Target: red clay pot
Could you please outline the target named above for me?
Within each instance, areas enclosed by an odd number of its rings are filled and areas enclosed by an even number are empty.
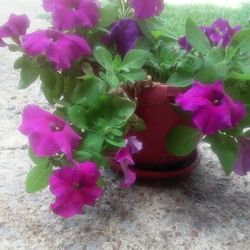
[[[197,164],[198,160],[198,155],[196,151],[186,157],[177,157],[167,151],[165,144],[165,139],[172,128],[179,124],[183,124],[192,126],[190,119],[186,118],[175,111],[173,104],[176,96],[180,93],[180,89],[174,86],[160,84],[157,83],[150,87],[142,87],[136,95],[138,99],[138,103],[136,113],[144,122],[146,126],[146,130],[134,133],[129,133],[132,135],[136,135],[139,141],[143,142],[143,149],[138,153],[133,155],[133,158],[136,164],[131,169],[136,173],[138,178],[149,179],[162,179],[186,174],[192,171]]]

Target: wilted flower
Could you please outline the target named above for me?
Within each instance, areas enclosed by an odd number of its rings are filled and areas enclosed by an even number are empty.
[[[112,24],[109,33],[106,34],[102,39],[102,40],[105,45],[109,45],[114,44],[116,45],[117,49],[121,55],[125,55],[127,52],[135,47],[137,39],[139,38],[141,34],[138,27],[137,22],[131,19],[121,19]]]
[[[239,142],[239,147],[237,159],[234,170],[235,173],[241,176],[247,175],[247,171],[248,173],[250,170],[250,138],[248,137],[244,137],[246,138],[241,138]]]
[[[1,39],[6,38],[8,38],[9,37],[16,41],[20,36],[25,35],[28,28],[30,24],[29,17],[28,19],[27,15],[19,15],[11,14],[8,20],[4,25],[0,26],[0,47],[6,46],[6,43]]]
[[[229,24],[228,20],[226,20],[219,18],[221,19],[217,19],[211,26],[201,26],[200,28],[206,35],[210,41],[212,45],[221,47],[225,47],[224,48],[231,44],[232,39],[235,34],[241,29],[241,26],[237,25],[239,26],[231,27]]]
[[[46,11],[52,12],[53,26],[59,30],[64,30],[73,29],[77,27],[93,27],[97,24],[100,14],[100,3],[96,0],[43,0],[43,6]]]
[[[83,210],[83,206],[86,205],[93,206],[98,198],[102,196],[103,192],[101,188],[97,186],[97,182],[101,175],[95,163],[91,162],[83,162],[85,163],[80,163],[73,167],[62,167],[61,169],[54,171],[49,181],[50,185],[50,192],[56,196],[55,202],[51,204],[51,208],[55,214],[59,215],[63,217],[67,218],[71,217],[76,214],[81,214]]]
[[[28,136],[29,140],[32,150],[36,156],[43,157],[55,156],[58,153],[64,153],[68,159],[72,159],[72,152],[78,145],[80,141],[81,137],[63,120],[59,117],[48,112],[42,109],[36,105],[29,105],[25,107],[22,116],[22,122],[19,128],[20,132]]]
[[[23,41],[22,46],[27,54],[31,56],[45,55],[49,60],[53,62],[58,70],[62,69],[63,70],[71,68],[71,63],[75,60],[79,59],[81,56],[88,55],[92,52],[87,41],[83,38],[77,35],[71,34],[65,34],[61,32],[54,30],[39,30],[32,33],[28,34],[23,37]]]
[[[135,12],[135,15],[141,19],[146,19],[150,18],[154,16],[159,16],[163,10],[164,8],[164,0],[131,0],[131,7],[134,8]]]
[[[201,83],[197,81],[194,81],[192,88],[183,94],[181,94],[177,97],[176,101],[180,106],[183,110],[192,111],[193,113],[193,122],[203,133],[207,135],[211,135],[215,133],[219,130],[228,128],[235,127],[239,122],[246,114],[246,109],[243,103],[233,100],[224,92],[223,85],[222,81],[216,81],[215,83],[206,85]]]
[[[131,136],[126,139],[126,147],[122,148],[123,149],[118,150],[115,156],[115,161],[118,163],[120,163],[121,168],[124,174],[124,179],[122,183],[122,187],[124,188],[128,188],[135,182],[136,178],[136,176],[134,172],[129,169],[129,165],[133,165],[135,164],[132,157],[132,154],[137,153],[142,149],[142,143],[137,140],[135,136]]]

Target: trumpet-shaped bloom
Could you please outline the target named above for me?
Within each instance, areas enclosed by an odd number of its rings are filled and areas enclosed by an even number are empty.
[[[43,0],[43,6],[46,11],[52,12],[52,18],[54,27],[59,30],[66,30],[73,29],[77,27],[94,27],[97,23],[99,19],[100,13],[100,5],[98,1],[94,0]]]
[[[8,38],[9,37],[15,40],[17,38],[21,36],[26,34],[26,32],[30,24],[29,17],[28,19],[27,15],[19,15],[11,14],[8,20],[4,25],[0,26],[0,47],[3,46],[7,45],[6,44],[2,39],[4,38]]]
[[[239,26],[232,27],[230,26],[228,21],[223,19],[218,19],[210,26],[202,26],[200,27],[201,29],[206,35],[210,41],[212,45],[226,48],[229,44],[230,46],[233,37],[241,28],[241,26],[237,25]]]
[[[25,107],[22,116],[22,122],[19,128],[20,132],[27,136],[28,136],[31,147],[35,155],[42,157],[47,157],[54,156],[58,153],[64,153],[68,159],[72,160],[72,151],[77,147],[79,143],[81,138],[64,120],[59,117],[48,112],[42,109],[36,105],[29,105]]]
[[[146,19],[150,18],[154,16],[159,16],[163,10],[164,8],[164,1],[162,0],[131,0],[131,6],[135,11],[135,15],[141,19],[143,20]]]
[[[234,170],[235,173],[241,176],[247,175],[247,171],[248,173],[250,170],[250,138],[248,137],[244,138],[241,138],[239,144],[239,148],[238,155]]]
[[[176,100],[177,104],[184,110],[191,111],[193,112],[193,122],[203,133],[207,135],[211,135],[215,133],[219,130],[235,127],[239,122],[246,114],[246,109],[243,103],[236,101],[232,100],[224,91],[222,82],[218,81],[212,84],[206,85],[199,82],[195,81],[191,89],[184,93],[179,95]]]
[[[101,197],[103,192],[101,188],[97,186],[97,182],[101,175],[95,163],[91,162],[83,162],[85,163],[80,163],[73,167],[63,167],[59,170],[55,170],[50,178],[50,190],[52,194],[56,196],[55,202],[51,204],[51,208],[54,213],[63,217],[67,218],[71,217],[76,214],[81,214],[83,210],[83,206],[86,205],[93,206],[97,199]]]
[[[106,34],[102,39],[102,40],[105,45],[109,45],[114,44],[116,45],[117,49],[121,55],[125,55],[127,52],[135,47],[137,39],[139,38],[141,34],[137,24],[134,20],[130,19],[121,19],[112,24],[109,33]]]
[[[115,156],[115,161],[120,164],[122,170],[124,175],[124,179],[121,185],[124,188],[128,188],[135,182],[136,178],[136,174],[132,171],[129,169],[129,165],[133,165],[135,164],[132,157],[132,154],[137,153],[142,149],[142,143],[137,140],[135,136],[131,136],[126,139],[126,147],[122,148],[123,149],[118,150]]]
[[[39,30],[29,34],[25,35],[23,38],[22,46],[27,54],[31,56],[35,56],[42,55],[46,56],[50,61],[54,63],[56,69],[61,70],[59,69],[65,70],[70,68],[73,61],[74,61],[85,55],[90,55],[91,51],[90,47],[87,41],[83,38],[77,35],[71,34],[65,34],[61,32],[54,30]]]

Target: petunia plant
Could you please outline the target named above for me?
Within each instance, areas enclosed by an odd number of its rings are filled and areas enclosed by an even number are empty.
[[[117,165],[124,176],[121,187],[128,188],[136,181],[136,174],[131,168],[135,163],[134,156],[143,150],[143,143],[131,132],[146,129],[144,122],[136,113],[138,102],[136,95],[139,86],[153,86],[155,81],[179,87],[181,93],[176,98],[173,107],[189,119],[192,126],[179,125],[174,127],[166,138],[166,150],[177,156],[188,156],[203,138],[211,144],[212,148],[217,154],[226,173],[234,172],[243,176],[250,170],[249,161],[250,145],[248,108],[250,99],[248,95],[250,76],[250,30],[237,26],[231,27],[226,20],[218,19],[210,26],[197,26],[193,20],[187,19],[185,36],[178,38],[168,32],[164,27],[164,19],[159,17],[164,8],[164,0],[117,0],[107,1],[87,0],[43,0],[42,4],[51,21],[51,26],[46,29],[39,29],[28,33],[29,21],[28,16],[11,14],[9,20],[0,27],[0,46],[21,54],[14,64],[14,68],[20,71],[19,89],[25,89],[35,82],[40,82],[42,91],[50,106],[51,113],[34,104],[27,105],[23,110],[20,132],[28,137],[29,145],[29,153],[33,166],[27,176],[25,189],[30,193],[39,191],[48,186],[55,199],[51,206],[54,213],[67,218],[77,214],[81,214],[85,205],[93,206],[102,195],[105,182],[102,176],[104,168]],[[128,93],[132,91],[136,94],[134,98]]]

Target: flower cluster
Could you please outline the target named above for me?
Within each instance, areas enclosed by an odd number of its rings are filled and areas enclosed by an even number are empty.
[[[152,147],[166,154],[161,159],[169,158],[189,157],[197,145],[187,142],[192,138],[199,140],[206,138],[217,155],[226,173],[234,172],[240,175],[246,175],[250,170],[250,140],[249,133],[250,121],[248,112],[250,87],[249,66],[250,55],[246,43],[250,38],[249,33],[239,26],[231,27],[226,19],[218,19],[210,26],[198,26],[191,20],[187,19],[186,34],[178,40],[166,34],[156,19],[164,9],[164,0],[116,0],[105,3],[94,0],[43,0],[43,7],[51,16],[51,27],[26,33],[30,23],[27,16],[12,14],[7,22],[0,27],[0,46],[23,53],[15,64],[15,69],[20,69],[20,87],[25,88],[37,80],[41,80],[41,89],[54,112],[49,112],[36,105],[28,105],[24,108],[19,131],[28,137],[30,158],[35,165],[28,174],[26,188],[28,192],[38,191],[48,186],[55,199],[51,206],[52,212],[66,218],[82,213],[85,206],[93,206],[102,195],[104,182],[102,174],[106,166],[117,168],[124,176],[120,187],[127,189],[136,181],[139,172],[136,168],[145,154],[147,146]],[[159,123],[154,123],[155,129],[159,129],[161,137],[151,141],[155,133],[151,133],[153,122],[147,120],[143,107],[160,106],[154,117],[159,116]],[[140,99],[147,99],[159,82],[170,83],[177,86],[167,86],[167,94],[163,91],[153,93],[154,101]],[[162,121],[161,115],[171,119],[168,115],[169,109],[175,117],[168,135],[165,131],[166,123]],[[231,162],[224,158],[230,148]],[[178,49],[179,45],[190,54]],[[116,8],[118,13],[109,14]],[[8,44],[9,39],[15,44]],[[36,187],[32,189],[34,181]]]

